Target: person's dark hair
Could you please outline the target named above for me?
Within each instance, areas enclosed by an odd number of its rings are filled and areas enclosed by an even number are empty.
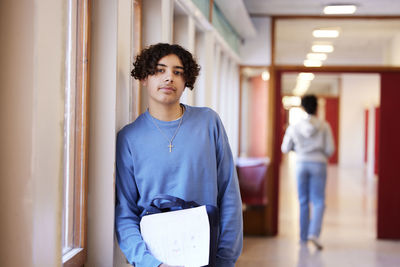
[[[317,99],[315,95],[306,95],[302,97],[301,104],[305,111],[309,114],[315,115],[317,110]]]
[[[143,80],[149,75],[154,75],[156,72],[157,64],[161,58],[168,55],[173,54],[179,57],[183,65],[184,71],[183,75],[185,82],[185,86],[192,90],[195,82],[200,70],[200,66],[196,62],[193,57],[191,53],[182,47],[178,45],[174,44],[163,43],[159,43],[150,46],[142,50],[140,54],[136,56],[135,62],[133,63],[134,67],[131,74],[134,78],[139,80]]]

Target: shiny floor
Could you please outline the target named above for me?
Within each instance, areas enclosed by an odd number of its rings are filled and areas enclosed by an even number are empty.
[[[348,267],[360,266],[365,267],[400,267],[400,241],[376,240],[376,177],[366,177],[365,172],[362,168],[355,169],[329,166],[328,170],[327,195],[327,202],[322,231],[320,239],[325,248],[319,252],[311,243],[304,246],[299,245],[299,235],[298,216],[299,212],[294,173],[294,156],[284,157],[281,169],[280,183],[279,224],[279,233],[277,237],[249,237],[245,236],[243,252],[237,262],[236,267],[268,266],[279,267],[329,267],[333,266]]]

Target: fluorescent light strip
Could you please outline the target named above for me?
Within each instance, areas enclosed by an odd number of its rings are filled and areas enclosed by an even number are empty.
[[[293,92],[294,95],[302,95],[307,91],[310,86],[310,81],[300,80],[298,80],[295,87],[292,92]]]
[[[328,29],[318,29],[313,31],[313,36],[317,38],[337,38],[339,36],[339,32],[338,30]]]
[[[314,79],[315,75],[313,73],[305,72],[301,72],[300,74],[299,72],[297,79],[299,80],[303,80],[310,81]]]
[[[318,60],[322,61],[327,59],[327,55],[324,53],[308,53],[307,55],[307,59],[314,60]]]
[[[326,6],[323,11],[325,15],[326,14],[354,14],[357,8],[355,5],[328,5],[330,6]]]
[[[301,98],[297,96],[285,96],[282,98],[282,102],[285,108],[288,109],[294,106],[294,107],[302,105],[301,104]]]
[[[304,63],[303,61],[304,66],[309,67],[318,67],[322,66],[322,62],[317,60],[304,60]]]
[[[332,45],[327,45],[317,44],[312,46],[312,51],[318,53],[328,53],[333,52],[334,49]]]

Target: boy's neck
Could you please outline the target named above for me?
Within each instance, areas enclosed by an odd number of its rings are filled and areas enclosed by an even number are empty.
[[[183,115],[184,109],[179,103],[177,105],[169,106],[162,106],[164,105],[156,106],[149,106],[149,113],[155,118],[162,121],[171,121],[175,120],[179,118]]]

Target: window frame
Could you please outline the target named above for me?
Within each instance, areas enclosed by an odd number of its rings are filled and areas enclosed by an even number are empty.
[[[88,172],[89,116],[89,98],[90,42],[90,30],[91,0],[77,0],[76,15],[77,22],[76,27],[76,42],[71,44],[76,47],[76,64],[70,64],[71,72],[76,75],[71,75],[71,86],[76,86],[75,90],[74,107],[71,107],[72,112],[65,115],[70,116],[74,114],[72,121],[73,134],[70,135],[70,145],[65,148],[71,150],[70,158],[72,158],[70,164],[74,166],[64,166],[65,170],[71,170],[64,183],[67,182],[73,190],[71,203],[65,203],[73,209],[71,233],[64,237],[72,241],[70,250],[62,255],[63,266],[67,267],[72,266],[83,266],[86,259],[87,251],[87,188]],[[71,96],[66,94],[66,98]],[[67,191],[72,193],[72,190]]]

